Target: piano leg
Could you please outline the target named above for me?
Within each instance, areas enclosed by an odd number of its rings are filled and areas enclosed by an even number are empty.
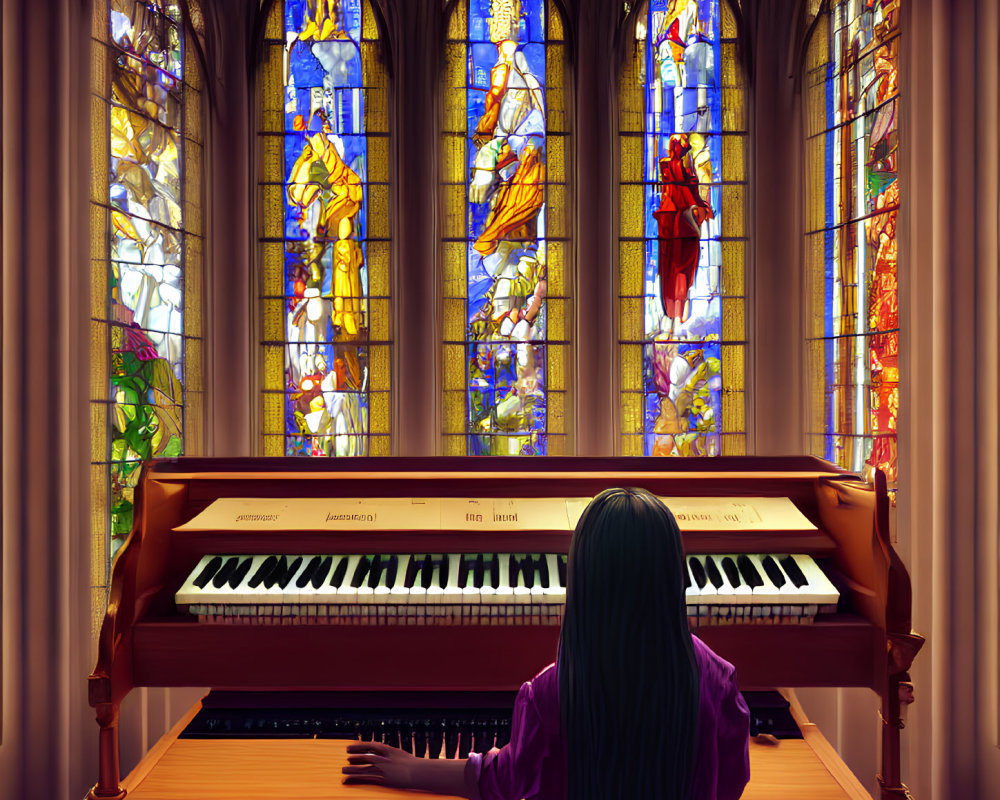
[[[86,800],[122,800],[126,794],[120,783],[119,749],[118,735],[119,709],[117,704],[108,702],[96,704],[97,720],[100,727],[99,742],[99,781],[88,793]]]
[[[909,680],[906,672],[889,676],[886,694],[882,699],[882,771],[877,777],[880,789],[880,800],[912,800],[912,796],[901,782],[900,767],[900,732],[904,725],[901,714],[900,691],[901,680]]]

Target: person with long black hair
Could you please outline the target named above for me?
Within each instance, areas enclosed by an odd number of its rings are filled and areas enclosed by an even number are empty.
[[[737,800],[749,779],[749,711],[737,687],[734,667],[716,655],[688,630],[683,574],[686,569],[681,536],[673,516],[660,500],[643,489],[608,489],[592,500],[577,524],[569,553],[567,599],[556,662],[521,687],[514,705],[510,743],[463,760],[428,760],[378,742],[349,745],[349,765],[342,768],[348,783],[370,783],[489,800]]]

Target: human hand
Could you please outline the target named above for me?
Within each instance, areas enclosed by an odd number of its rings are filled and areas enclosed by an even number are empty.
[[[417,761],[416,757],[400,749],[385,744],[373,742],[361,742],[348,745],[347,749],[349,765],[342,768],[342,773],[347,776],[343,782],[347,784],[371,784],[399,788],[411,788],[413,784],[413,769]]]

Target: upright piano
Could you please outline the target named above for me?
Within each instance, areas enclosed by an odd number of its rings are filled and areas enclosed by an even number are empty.
[[[186,458],[148,462],[136,490],[133,531],[116,556],[95,671],[89,678],[89,699],[100,725],[99,778],[90,798],[122,797],[118,758],[118,708],[131,688],[145,686],[209,686],[216,690],[327,693],[363,698],[368,707],[384,696],[419,706],[461,706],[466,699],[509,695],[556,657],[571,531],[588,500],[608,486],[640,486],[665,499],[678,518],[688,558],[687,601],[692,631],[736,667],[742,689],[814,686],[871,688],[881,697],[882,760],[879,778],[882,798],[907,797],[899,772],[900,703],[911,689],[906,672],[924,639],[911,631],[909,576],[889,542],[889,499],[881,472],[871,484],[814,457],[683,459],[556,457],[536,460],[485,458],[230,459]]]

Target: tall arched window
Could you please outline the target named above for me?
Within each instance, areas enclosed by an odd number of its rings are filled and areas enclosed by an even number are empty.
[[[565,109],[565,50],[562,20],[554,2],[543,0],[459,0],[453,5],[447,34],[443,96],[441,252],[443,287],[443,429],[446,455],[537,455],[566,453],[565,420],[569,316],[566,267],[568,251],[566,165],[569,151]]]
[[[93,13],[91,255],[91,412],[92,464],[91,526],[94,546],[93,587],[105,586],[108,559],[131,530],[133,493],[143,459],[201,452],[203,424],[203,340],[201,306],[203,270],[202,189],[203,161],[201,84],[193,36],[188,32],[178,3],[144,3],[137,0],[96,0]],[[196,3],[188,2],[195,25],[202,19]]]
[[[744,374],[746,341],[745,298],[745,198],[746,102],[742,72],[737,62],[735,13],[724,0],[651,0],[636,13],[631,41],[632,52],[621,72],[619,92],[620,158],[619,316],[618,320],[623,455],[700,455],[746,453]]]
[[[389,150],[386,71],[381,61],[378,28],[369,0],[344,0],[336,4],[275,0],[266,26],[264,57],[259,78],[260,168],[258,226],[261,254],[262,384],[262,452],[266,455],[380,455],[389,453],[391,377],[389,195]]]
[[[897,114],[898,110],[897,68],[900,36],[898,0],[874,0],[871,4],[833,0],[816,20],[806,57],[806,251],[810,329],[808,335],[810,378],[810,450],[853,471],[881,468],[893,483],[896,472],[896,424],[898,412],[899,352],[896,246],[896,221],[899,207]]]

